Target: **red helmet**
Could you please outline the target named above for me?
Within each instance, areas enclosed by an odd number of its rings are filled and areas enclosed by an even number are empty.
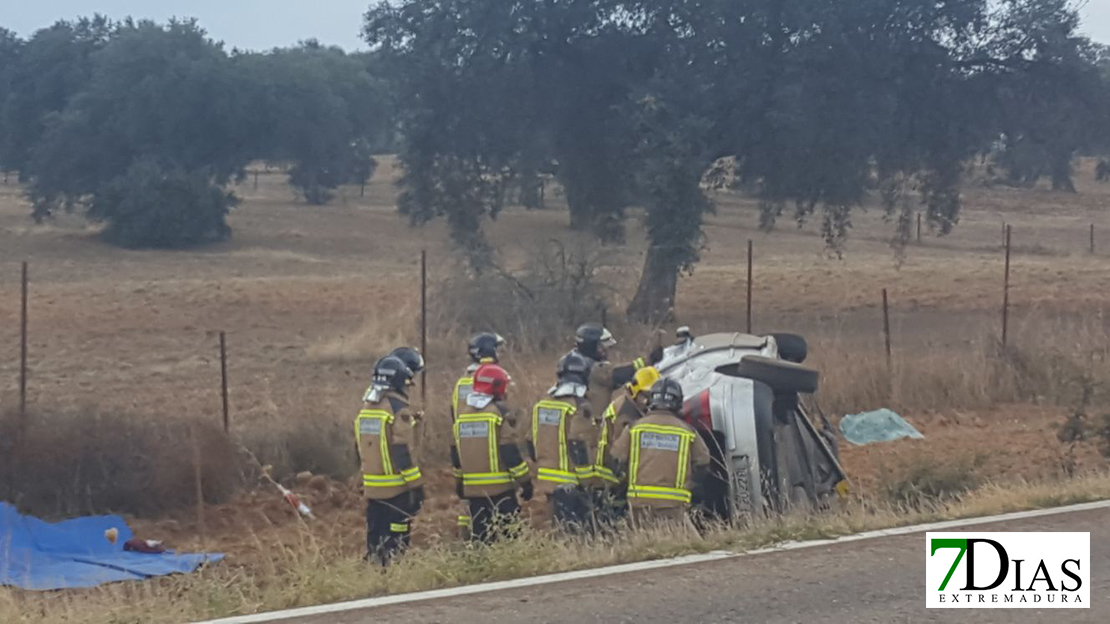
[[[487,363],[478,367],[474,374],[473,391],[477,393],[493,397],[500,400],[505,398],[511,379],[506,370],[497,364]]]

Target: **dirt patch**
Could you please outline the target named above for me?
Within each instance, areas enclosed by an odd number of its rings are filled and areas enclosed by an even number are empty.
[[[1009,405],[983,411],[903,416],[926,437],[920,440],[905,439],[892,442],[857,446],[843,441],[841,448],[842,462],[858,491],[874,493],[903,466],[924,460],[937,464],[962,464],[974,470],[981,481],[1029,480],[1033,482],[1068,476],[1067,470],[1079,471],[1106,468],[1106,460],[1100,455],[1094,442],[1078,445],[1074,452],[1075,465],[1069,468],[1068,447],[1057,439],[1057,431],[1065,416],[1065,409],[1018,405]]]

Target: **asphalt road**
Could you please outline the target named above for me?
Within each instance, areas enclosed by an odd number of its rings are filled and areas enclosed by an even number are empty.
[[[296,620],[297,624],[377,624],[387,622],[414,624],[568,623],[623,622],[646,624],[752,622],[767,623],[806,622],[854,623],[867,622],[1099,622],[1110,622],[1110,508],[968,527],[972,531],[1090,531],[1092,560],[1091,608],[1082,610],[927,610],[924,606],[924,533],[881,538],[806,549],[777,552],[705,563],[440,600],[404,604]]]

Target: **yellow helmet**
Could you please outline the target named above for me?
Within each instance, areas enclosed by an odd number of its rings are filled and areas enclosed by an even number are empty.
[[[635,374],[632,382],[627,385],[633,396],[637,396],[642,392],[649,390],[661,377],[657,369],[649,366],[639,369]]]

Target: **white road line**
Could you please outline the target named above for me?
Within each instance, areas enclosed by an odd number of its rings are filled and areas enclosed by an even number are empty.
[[[444,589],[387,596],[360,600],[200,622],[195,624],[255,624],[360,610],[376,607],[521,588],[635,572],[792,550],[820,547],[843,543],[932,531],[941,531],[964,527],[1110,508],[1110,501],[1100,501],[1055,508],[1017,512],[976,518],[939,522],[864,532],[834,539],[790,542],[770,547],[738,553],[726,551],[715,551],[703,554],[554,574]]]

